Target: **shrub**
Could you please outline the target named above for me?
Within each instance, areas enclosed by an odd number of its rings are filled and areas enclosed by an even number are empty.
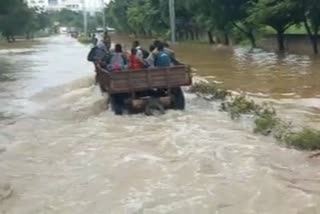
[[[277,117],[276,110],[268,104],[258,105],[253,100],[249,100],[246,96],[236,96],[229,99],[221,104],[221,109],[228,112],[233,120],[239,118],[243,114],[252,114],[255,116],[254,123],[255,125],[254,132],[267,136],[272,134],[278,142],[282,143],[287,146],[302,150],[320,150],[320,131],[312,129],[304,129],[301,131],[294,131],[291,122],[286,122]],[[225,100],[230,94],[227,90],[219,88],[215,83],[196,83],[190,88],[190,92],[194,93],[206,99],[213,100],[218,99]],[[320,152],[315,155],[320,157]]]
[[[256,117],[254,122],[255,124],[254,132],[256,133],[260,133],[264,135],[268,135],[272,133],[275,128],[280,124],[280,120],[281,119],[277,118],[275,109],[271,106],[265,103],[261,106],[258,106],[257,104],[255,115],[256,113]]]
[[[92,40],[93,39],[89,37],[84,35],[80,35],[78,38],[78,41],[81,43],[85,44],[89,44],[93,42]]]
[[[222,110],[228,111],[229,112],[232,119],[238,119],[241,115],[242,114],[247,114],[256,112],[258,109],[258,105],[255,104],[253,100],[249,100],[244,96],[238,96],[231,98],[231,100],[223,103],[222,104]]]
[[[319,130],[309,129],[306,128],[299,132],[296,132],[289,134],[291,135],[286,136],[285,141],[286,144],[295,148],[303,150],[320,150],[320,132]]]
[[[212,96],[208,98],[211,100],[215,100],[217,99],[224,100],[229,94],[230,96],[230,92],[222,88],[219,88],[216,84],[212,83],[194,83],[190,88],[190,92],[192,93],[196,93],[201,96],[202,95],[207,96],[205,95],[210,95]]]
[[[259,115],[255,120],[254,122],[255,124],[254,132],[256,133],[260,133],[266,136],[272,133],[275,128],[276,128],[279,123],[279,119],[273,115],[271,114],[262,114],[264,115]]]

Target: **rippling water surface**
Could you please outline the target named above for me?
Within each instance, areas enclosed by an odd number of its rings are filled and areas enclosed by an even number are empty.
[[[10,183],[14,192],[8,199],[0,201],[0,213],[84,213],[212,213],[315,214],[320,213],[320,179],[319,160],[310,160],[307,153],[287,149],[275,143],[273,139],[252,134],[250,120],[246,119],[239,122],[231,121],[227,115],[219,111],[219,103],[211,103],[200,99],[191,94],[187,94],[187,110],[183,112],[170,111],[162,117],[146,117],[142,115],[116,117],[106,108],[105,99],[93,84],[92,65],[84,60],[89,48],[79,44],[72,39],[61,36],[41,40],[30,45],[0,50],[0,148],[4,148],[0,154],[0,183]],[[319,109],[319,61],[308,56],[287,55],[283,56],[258,51],[251,53],[244,49],[233,50],[212,48],[202,45],[180,45],[174,48],[184,61],[189,62],[198,69],[200,75],[222,82],[230,89],[247,92],[259,99],[265,99],[276,104],[284,116],[306,125],[317,126]]]

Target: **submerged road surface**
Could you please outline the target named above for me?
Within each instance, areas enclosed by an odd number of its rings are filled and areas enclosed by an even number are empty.
[[[105,100],[93,84],[92,65],[84,60],[89,49],[66,37],[52,37],[26,47],[18,47],[8,50],[0,50],[0,150],[0,186],[8,182],[13,190],[11,195],[5,199],[0,199],[0,214],[9,214],[63,213],[89,214],[155,213],[254,214],[320,214],[320,179],[319,160],[309,160],[306,153],[284,148],[276,144],[273,139],[253,135],[249,121],[237,122],[231,121],[226,113],[219,112],[218,104],[205,101],[187,93],[187,108],[185,112],[169,111],[166,115],[158,117],[146,117],[142,115],[116,117],[106,107]]]

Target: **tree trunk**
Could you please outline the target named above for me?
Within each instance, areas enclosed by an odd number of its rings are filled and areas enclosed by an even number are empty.
[[[252,49],[253,48],[256,48],[256,40],[254,35],[252,31],[251,31],[247,33],[247,36],[251,44]]]
[[[143,37],[146,37],[147,35],[146,31],[143,29],[141,31]]]
[[[309,37],[310,41],[311,42],[314,54],[318,54],[319,53],[318,48],[318,28],[319,27],[315,26],[314,31],[315,31],[314,33],[312,32],[310,27],[306,18],[304,20],[304,25]]]
[[[188,31],[185,31],[185,40],[189,40],[189,36]]]
[[[221,43],[221,38],[219,34],[217,37],[216,35],[216,42],[217,44],[221,44],[222,42]]]
[[[224,31],[224,45],[229,46],[230,44],[229,36],[227,31]]]
[[[237,24],[235,23],[232,24],[241,32],[246,35],[246,36],[249,40],[251,44],[252,48],[256,48],[256,41],[255,37],[253,33],[253,29],[251,28],[244,29]]]
[[[196,40],[199,40],[199,31],[197,29],[195,32],[195,36]]]
[[[284,38],[284,31],[282,30],[277,30],[277,37],[278,45],[278,49],[280,52],[284,52],[285,51]]]
[[[6,39],[8,43],[11,43],[11,40],[9,35],[6,35]]]
[[[318,43],[318,30],[316,30],[314,37],[314,52],[316,55],[319,54]]]
[[[180,33],[181,32],[177,31],[176,38],[178,40],[180,40]]]
[[[191,41],[192,40],[196,39],[195,38],[193,30],[190,30]]]
[[[213,39],[213,36],[211,31],[206,32],[208,33],[209,44],[214,44],[215,43]]]
[[[318,42],[317,35],[312,35],[311,38],[312,36],[311,41],[312,45],[314,54],[316,54],[316,56],[319,52],[318,47]]]
[[[27,32],[26,35],[26,39],[29,40],[30,40],[30,32]]]

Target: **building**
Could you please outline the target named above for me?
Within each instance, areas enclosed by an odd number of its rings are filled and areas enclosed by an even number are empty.
[[[67,9],[75,11],[79,11],[83,9],[83,0],[49,0],[50,4],[49,5],[49,10],[52,9]]]
[[[37,7],[41,8],[45,10],[56,10],[67,9],[75,11],[79,11],[83,9],[83,0],[26,0],[26,1],[30,8],[31,7]]]
[[[48,0],[26,0],[26,4],[27,3],[29,7],[36,7],[40,8],[47,9],[48,5]]]

